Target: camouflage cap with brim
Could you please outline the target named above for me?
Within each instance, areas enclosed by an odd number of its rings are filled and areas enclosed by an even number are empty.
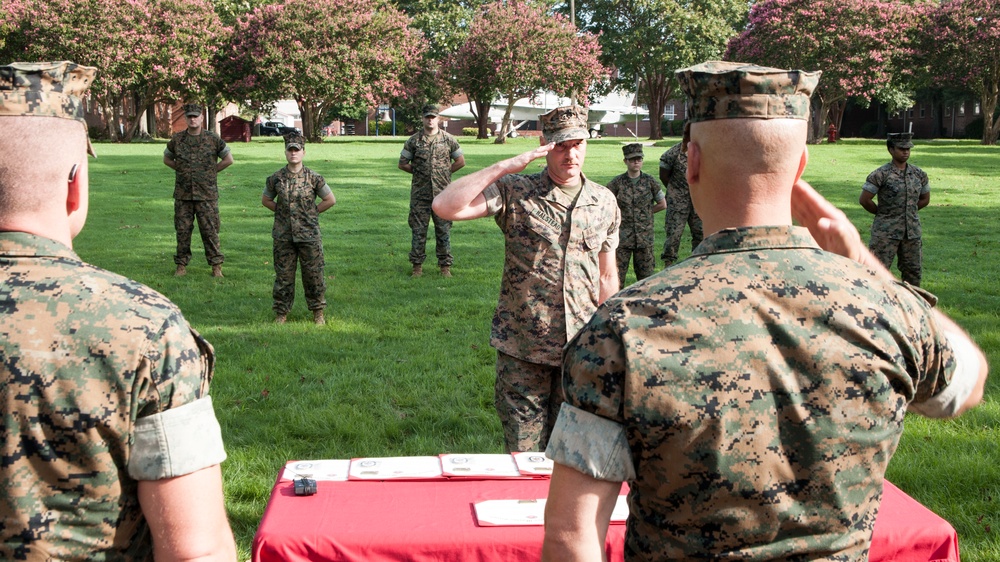
[[[202,109],[199,105],[195,104],[184,104],[183,107],[183,111],[185,116],[198,116],[202,115]]]
[[[893,147],[902,149],[911,148],[914,146],[912,140],[913,133],[889,133],[887,139],[891,143]]]
[[[677,70],[676,75],[681,89],[687,96],[687,116],[691,123],[719,119],[749,118],[762,119],[808,119],[810,107],[810,98],[820,79],[821,71],[784,70],[737,62],[719,61],[711,61]]]
[[[435,104],[428,104],[423,107],[422,112],[422,117],[434,116],[438,116],[440,112],[440,107]]]
[[[640,143],[631,143],[622,147],[623,153],[625,159],[629,159],[639,157],[643,157],[643,145]]]
[[[304,149],[305,140],[304,136],[299,133],[289,133],[283,136],[286,150],[293,148],[300,150]]]
[[[87,125],[84,116],[84,109],[81,97],[91,85],[97,73],[97,68],[80,65],[69,61],[55,61],[51,62],[16,62],[0,67],[0,116],[27,116],[52,117],[76,120],[82,123],[86,133]],[[87,134],[87,153],[96,156]]]
[[[570,140],[590,138],[587,121],[588,111],[579,105],[558,107],[538,117],[542,124],[544,137],[546,142],[556,144]]]

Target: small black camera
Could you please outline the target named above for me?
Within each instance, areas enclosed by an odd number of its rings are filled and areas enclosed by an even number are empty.
[[[302,478],[293,480],[295,496],[307,496],[317,494],[317,485],[316,480],[307,478]]]

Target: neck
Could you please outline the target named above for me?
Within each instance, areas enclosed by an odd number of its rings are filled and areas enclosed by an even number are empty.
[[[436,134],[439,130],[439,128],[437,127],[427,127],[425,126],[423,130],[426,135],[432,135]]]
[[[558,175],[552,168],[548,168],[547,172],[551,181],[557,185],[566,186],[574,186],[582,183],[582,174],[572,174]]]
[[[903,163],[898,162],[895,160],[893,160],[892,163],[895,168],[901,170],[905,170],[907,166],[907,162],[901,162]]]
[[[72,249],[72,242],[73,236],[68,222],[57,220],[53,221],[51,217],[32,216],[16,217],[0,224],[0,231],[7,232],[22,232],[57,241]]]
[[[190,135],[194,135],[196,136],[200,134],[203,128],[199,126],[200,127],[189,127],[188,126],[187,131]]]
[[[289,163],[286,167],[289,172],[293,173],[297,173],[301,171],[303,167],[303,163],[299,162],[300,163]]]
[[[633,172],[632,170],[628,170],[627,173],[628,177],[633,179],[639,177],[641,173],[641,171],[637,171]]]

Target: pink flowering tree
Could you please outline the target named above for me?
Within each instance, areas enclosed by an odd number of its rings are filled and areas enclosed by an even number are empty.
[[[814,97],[814,111],[810,139],[820,138],[828,122],[833,121],[839,127],[847,99],[852,98],[865,106],[875,98],[886,104],[891,111],[908,106],[907,85],[913,76],[910,63],[915,52],[915,30],[921,19],[913,6],[898,1],[878,0],[763,0],[752,5],[746,30],[730,41],[725,58],[781,68],[824,71]]]
[[[479,16],[474,20],[466,40],[448,63],[448,70],[457,88],[465,92],[476,105],[480,139],[486,137],[486,116],[494,99],[503,95],[508,101],[500,130],[496,136],[496,143],[504,143],[510,130],[510,116],[516,99],[533,95],[540,90],[550,90],[561,96],[577,95],[582,101],[591,85],[608,74],[599,60],[600,48],[596,37],[588,33],[581,33],[562,15],[549,13],[544,5],[522,0],[498,0],[485,6]],[[515,37],[502,30],[515,30]]]
[[[213,78],[211,64],[218,40],[225,32],[208,0],[25,0],[21,5],[25,25],[19,26],[24,36],[16,40],[20,52],[7,54],[11,59],[30,60],[70,60],[100,69],[90,92],[103,110],[110,138],[127,142],[136,134],[143,112],[156,102],[180,99],[196,101],[204,99],[204,93]]]
[[[942,85],[961,84],[979,96],[984,122],[982,144],[996,144],[1000,133],[1000,118],[997,114],[998,98],[1000,94],[1000,0],[953,0],[948,2],[942,2],[932,15],[933,24],[926,28],[922,43],[926,45],[933,75],[937,77]]]
[[[410,19],[389,3],[369,0],[286,0],[281,3],[259,7],[238,19],[233,31],[231,42],[219,60],[219,73],[229,98],[257,110],[264,110],[280,99],[295,98],[302,116],[303,132],[310,140],[318,140],[324,123],[333,117],[330,112],[349,112],[361,115],[380,102],[407,95],[407,75],[417,67],[427,45],[419,33],[409,27]]]
[[[679,95],[677,91],[674,70],[709,60],[720,58],[728,40],[741,28],[747,12],[747,2],[739,0],[637,0],[626,2],[615,0],[593,0],[583,5],[580,15],[586,22],[585,28],[599,35],[604,65],[618,69],[613,85],[636,90],[636,79],[639,78],[638,95],[648,104],[651,123],[657,124],[662,121],[667,102]],[[660,126],[651,126],[650,139],[663,138]]]

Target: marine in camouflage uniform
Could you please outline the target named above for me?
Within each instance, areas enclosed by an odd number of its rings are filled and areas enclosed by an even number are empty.
[[[656,265],[654,251],[654,214],[664,209],[666,204],[664,195],[656,179],[649,175],[641,172],[644,154],[641,143],[632,143],[623,147],[624,160],[628,168],[627,172],[615,177],[608,183],[607,188],[615,195],[621,215],[621,223],[619,237],[619,245],[616,252],[617,266],[620,287],[624,287],[630,259],[634,259],[634,268],[637,281],[655,273]]]
[[[719,219],[724,228],[705,239],[690,258],[611,297],[567,345],[564,356],[564,403],[546,453],[556,462],[546,510],[546,560],[560,559],[559,543],[602,534],[585,524],[617,498],[621,480],[630,482],[625,561],[718,559],[864,561],[867,557],[886,466],[897,445],[907,408],[933,417],[958,414],[985,379],[985,359],[966,335],[954,335],[932,312],[933,296],[894,281],[887,272],[820,249],[806,227],[767,224],[788,213],[774,208],[791,205],[795,218],[812,229],[835,208],[806,187],[766,190],[703,179],[696,192],[712,218],[734,210],[728,196],[775,211],[757,224],[729,227],[743,219]],[[711,120],[746,117],[745,128],[764,132],[737,145],[741,151],[769,135],[782,135],[775,149],[721,170],[727,178],[768,169],[791,178],[805,149],[805,125],[785,128],[790,119],[807,119],[809,97],[820,75],[727,63],[709,63],[676,71],[693,119],[692,145],[698,144],[702,166],[719,166],[726,155],[708,155],[734,129]],[[974,350],[958,362],[953,338]],[[867,254],[855,238],[854,251]],[[839,212],[839,226],[851,223]]]
[[[201,122],[202,114],[199,105],[188,104],[183,107],[188,121],[188,129],[174,134],[164,150],[164,162],[176,172],[173,196],[175,200],[175,227],[178,246],[173,261],[178,265],[176,275],[184,275],[191,256],[191,239],[196,218],[208,263],[213,267],[213,275],[221,277],[221,266],[224,260],[219,241],[220,224],[217,177],[217,173],[232,163],[231,150],[223,140],[213,132],[202,128]]]
[[[510,451],[543,450],[562,401],[560,364],[562,346],[583,325],[603,299],[617,291],[617,276],[613,253],[618,244],[620,214],[612,194],[606,188],[586,179],[578,169],[583,163],[587,137],[586,110],[578,107],[561,107],[541,116],[545,143],[551,144],[471,174],[450,185],[435,201],[435,206],[450,207],[452,201],[471,204],[484,216],[493,216],[505,238],[505,261],[498,305],[494,316],[490,344],[498,351],[495,405],[503,426],[506,448]],[[548,167],[533,175],[519,174],[529,162],[546,155]],[[569,177],[571,184],[558,184],[553,179]]]
[[[305,150],[305,138],[293,133],[285,136],[285,152],[289,164],[267,178],[261,202],[275,213],[272,232],[275,279],[273,290],[273,308],[278,322],[283,324],[294,302],[296,264],[302,265],[302,279],[308,310],[313,311],[315,323],[324,324],[323,312],[326,306],[325,261],[318,214],[331,208],[336,202],[332,191],[323,177],[302,164]]]
[[[904,281],[919,287],[922,275],[922,233],[918,210],[926,206],[930,199],[930,189],[928,176],[922,169],[907,162],[913,145],[910,133],[889,134],[887,145],[893,160],[870,173],[863,187],[860,202],[865,209],[875,215],[872,225],[869,246],[872,252],[888,270],[894,260],[898,255],[898,268]]]
[[[190,492],[188,475],[218,466],[226,457],[208,389],[214,370],[213,348],[191,328],[173,303],[148,287],[81,261],[68,244],[84,222],[87,205],[69,205],[81,191],[86,198],[86,167],[74,165],[60,192],[41,181],[32,187],[3,183],[8,172],[26,169],[21,161],[0,162],[0,198],[31,198],[30,189],[53,194],[59,201],[30,211],[48,217],[41,230],[51,231],[52,237],[17,230],[18,207],[0,209],[0,406],[4,418],[0,460],[0,558],[7,560],[98,560],[153,561],[153,534],[166,554],[178,554],[168,543],[179,540],[171,529],[153,528],[151,521],[162,524],[164,513],[144,514],[143,508],[160,510],[160,490],[146,489],[143,507],[138,498],[143,484],[170,478],[175,494]],[[0,68],[0,122],[3,116],[56,117],[84,122],[79,96],[88,88],[97,70],[65,61],[49,63],[15,63]],[[199,498],[199,509],[221,516],[205,528],[235,556],[235,546],[225,516],[220,478],[215,493]],[[60,166],[73,155],[60,147],[58,155],[42,155],[34,165]],[[53,135],[53,123],[39,120],[35,135]],[[11,147],[1,128],[0,147]],[[14,142],[24,145],[23,130]]]
[[[455,137],[439,129],[438,120],[439,107],[435,105],[426,105],[423,110],[424,127],[406,141],[400,154],[399,168],[412,174],[408,223],[412,231],[411,250],[408,257],[413,267],[413,276],[422,275],[422,264],[426,258],[427,231],[432,218],[434,223],[436,256],[443,275],[450,276],[450,268],[453,262],[450,246],[450,231],[452,223],[434,214],[431,207],[433,198],[450,183],[452,173],[464,166],[464,157],[459,144]]]
[[[665,241],[661,257],[665,267],[672,265],[677,259],[682,236],[686,224],[690,228],[691,236],[692,250],[703,240],[703,229],[702,222],[693,206],[686,177],[687,165],[687,156],[683,148],[683,141],[671,147],[661,155],[659,176],[666,190]]]

